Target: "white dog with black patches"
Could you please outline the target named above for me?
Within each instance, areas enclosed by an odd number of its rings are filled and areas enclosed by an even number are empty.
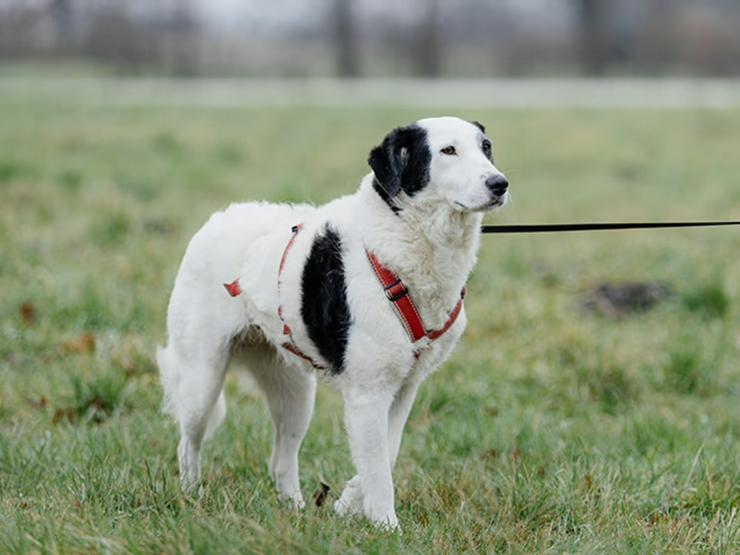
[[[345,405],[345,420],[356,473],[334,505],[338,514],[363,514],[373,522],[393,528],[397,526],[392,475],[404,427],[419,384],[447,358],[466,326],[461,292],[475,263],[483,213],[506,204],[508,181],[492,162],[491,144],[482,125],[451,117],[424,119],[389,133],[368,159],[372,172],[364,177],[357,192],[321,206],[250,203],[235,204],[213,215],[191,240],[176,279],[168,310],[169,345],[157,351],[167,410],[178,420],[181,436],[178,452],[182,487],[192,490],[200,480],[200,447],[225,417],[224,376],[229,362],[237,358],[251,371],[266,397],[274,425],[274,445],[268,469],[281,496],[297,507],[304,505],[299,483],[298,452],[313,412],[317,372],[341,392]]]

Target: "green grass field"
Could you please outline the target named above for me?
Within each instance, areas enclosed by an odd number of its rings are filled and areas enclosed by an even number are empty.
[[[390,128],[436,112],[393,109],[234,109],[118,107],[45,91],[40,94],[2,94],[0,102],[0,553],[445,553],[466,552],[561,553],[738,553],[740,538],[740,230],[645,231],[551,236],[486,237],[468,290],[468,331],[452,359],[423,386],[409,421],[395,476],[400,535],[377,530],[363,521],[335,519],[328,503],[295,514],[279,505],[266,471],[272,427],[259,395],[232,372],[227,382],[228,420],[204,452],[204,488],[199,498],[182,495],[177,484],[176,428],[159,413],[160,389],[152,352],[165,338],[165,309],[179,261],[189,238],[212,211],[243,199],[322,202],[353,190],[366,170],[366,154]],[[497,222],[556,222],[629,219],[720,219],[740,216],[740,111],[470,111],[449,106],[437,111],[485,121],[494,140],[496,160],[512,181],[513,201]],[[324,481],[333,500],[353,471],[343,429],[341,399],[324,386],[301,454],[303,491],[308,500]],[[582,295],[600,283],[657,280],[671,285],[677,294],[648,313],[614,319],[582,311]]]

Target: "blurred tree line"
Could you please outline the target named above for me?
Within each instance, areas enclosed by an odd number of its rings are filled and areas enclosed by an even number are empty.
[[[0,60],[33,59],[85,59],[108,64],[122,71],[183,75],[336,76],[347,77],[376,76],[473,77],[544,75],[740,75],[740,0],[277,0],[243,0],[242,4],[221,0],[0,0]]]

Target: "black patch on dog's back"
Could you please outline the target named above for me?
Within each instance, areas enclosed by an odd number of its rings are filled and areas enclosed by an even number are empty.
[[[431,161],[431,153],[428,145],[426,130],[416,125],[409,126],[395,129],[386,136],[381,144],[373,149],[369,154],[368,162],[374,173],[375,177],[373,184],[375,190],[394,212],[398,213],[400,209],[394,202],[395,197],[403,191],[410,197],[423,189],[429,182],[429,168]]]
[[[348,334],[351,318],[347,301],[341,239],[337,232],[327,225],[323,234],[317,235],[304,268],[302,278],[302,300],[301,315],[309,336],[322,356],[330,365],[332,373],[339,373],[343,371]]]

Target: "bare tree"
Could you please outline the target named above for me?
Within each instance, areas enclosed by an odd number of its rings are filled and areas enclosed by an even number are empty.
[[[598,75],[603,74],[608,64],[609,59],[605,33],[605,20],[604,13],[606,6],[605,0],[576,0],[576,5],[579,13],[580,27],[580,51],[583,68],[586,73]]]
[[[427,8],[423,21],[421,23],[418,36],[417,65],[420,73],[424,76],[429,77],[437,77],[441,74],[442,66],[442,50],[439,20],[439,0],[426,0]]]
[[[135,70],[157,62],[155,41],[158,37],[146,32],[130,16],[120,4],[110,3],[99,7],[92,11],[82,45],[82,49],[90,58],[110,64],[122,70],[127,71]]]
[[[55,39],[57,53],[61,53],[68,54],[73,41],[73,7],[70,0],[52,0],[49,8],[54,25]]]
[[[332,16],[334,27],[334,34],[337,69],[338,75],[342,77],[357,77],[360,73],[360,67],[357,43],[357,35],[354,27],[353,14],[352,12],[353,4],[352,0],[334,0],[333,5]]]

